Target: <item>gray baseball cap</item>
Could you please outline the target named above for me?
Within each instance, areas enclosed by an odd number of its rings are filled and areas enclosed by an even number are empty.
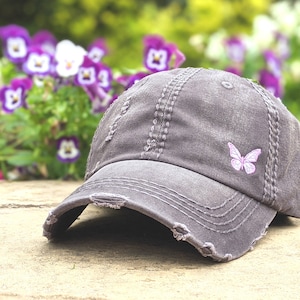
[[[136,83],[122,94],[110,107],[103,117],[94,135],[87,163],[85,182],[59,205],[50,212],[44,224],[44,235],[50,240],[55,238],[68,228],[89,204],[117,209],[124,207],[135,210],[156,220],[169,228],[177,240],[189,242],[204,256],[219,261],[228,261],[243,256],[266,233],[266,229],[278,212],[300,218],[300,123],[287,109],[278,98],[252,81],[224,71],[199,68],[181,68],[157,73],[148,76]]]

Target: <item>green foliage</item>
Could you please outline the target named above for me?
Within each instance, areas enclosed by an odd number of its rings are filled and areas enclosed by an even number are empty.
[[[86,162],[93,134],[102,114],[91,114],[91,102],[86,94],[81,87],[73,86],[64,86],[55,91],[53,79],[47,78],[42,87],[35,86],[28,92],[27,101],[28,108],[17,108],[12,114],[0,114],[0,131],[2,134],[0,138],[0,169],[6,170],[6,172],[14,167],[27,167],[25,176],[33,176],[39,178],[66,178],[70,176],[72,178],[83,178],[85,169]],[[64,164],[56,158],[57,146],[57,140],[64,136],[71,136],[75,134],[79,141],[80,145],[81,157],[75,162],[71,164]],[[13,77],[13,74],[6,74],[8,78]],[[13,70],[12,66],[8,67]]]
[[[14,78],[19,75],[19,73],[16,67],[16,66],[6,59],[0,59],[0,87],[6,84],[10,84],[8,83]]]

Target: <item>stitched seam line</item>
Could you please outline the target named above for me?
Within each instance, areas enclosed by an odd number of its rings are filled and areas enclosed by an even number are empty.
[[[195,74],[200,71],[199,69],[187,68],[169,81],[163,89],[162,92],[161,97],[159,98],[155,107],[154,118],[148,134],[148,138],[141,154],[141,158],[154,159],[158,159],[163,151],[167,137],[168,129],[170,125],[171,117],[176,98],[178,97],[180,91],[185,83]]]
[[[195,222],[205,228],[211,231],[221,233],[223,234],[232,232],[236,230],[246,222],[250,216],[254,213],[255,209],[259,206],[259,202],[257,202],[250,212],[246,217],[242,219],[242,221],[232,228],[226,230],[216,229],[208,225],[220,226],[224,226],[229,224],[236,220],[238,216],[242,214],[248,207],[251,203],[251,201],[248,202],[239,213],[235,215],[233,219],[223,223],[213,223],[212,221],[208,220],[201,216],[196,214],[190,210],[174,201],[169,199],[165,200],[165,195],[156,193],[150,190],[150,192],[143,189],[137,186],[124,186],[118,186],[125,189],[133,190],[143,194],[145,194],[153,198],[155,198],[164,203],[172,207],[182,214]],[[112,185],[112,187],[117,187],[117,185]],[[203,221],[209,224],[209,225],[203,223]],[[182,209],[183,208],[187,211],[183,211]],[[196,217],[192,216],[193,213]]]
[[[172,202],[181,207],[180,212],[184,210],[188,211],[190,214],[200,218],[208,223],[218,226],[223,226],[231,223],[236,220],[243,211],[250,205],[251,201],[247,201],[246,205],[241,205],[241,204],[245,198],[244,194],[232,207],[223,213],[216,215],[211,214],[191,205],[184,202],[181,199],[177,198],[170,197],[170,195],[161,193],[159,190],[153,190],[149,185],[148,187],[136,185],[132,183],[124,182],[116,182],[112,181],[109,183],[104,183],[106,187],[118,187],[145,193],[148,195],[155,195],[159,199],[165,198],[167,201],[162,200],[163,202],[168,204]],[[224,217],[230,213],[239,205],[243,206],[243,209],[236,214],[235,214],[233,218],[225,222],[220,222],[216,223],[196,213],[199,213],[210,218],[219,219]]]
[[[268,140],[269,148],[268,153],[265,174],[264,187],[263,202],[267,203],[270,205],[275,205],[278,190],[277,185],[278,160],[279,144],[280,125],[279,122],[280,120],[279,113],[270,96],[266,94],[264,90],[259,86],[254,83],[250,80],[248,80],[256,91],[258,92],[263,99],[268,111],[269,139]]]
[[[170,101],[167,104],[164,115],[165,115],[165,119],[164,117],[165,122],[162,124],[165,125],[161,129],[159,137],[161,141],[159,144],[159,148],[157,150],[157,154],[156,159],[159,159],[160,156],[163,152],[169,131],[169,129],[171,122],[174,109],[175,103],[182,89],[186,82],[188,82],[191,77],[192,77],[200,71],[199,69],[191,69],[191,74],[187,73],[187,74],[186,78],[185,75],[176,87],[175,87],[174,91],[170,97]]]
[[[130,182],[134,182],[138,184],[142,184],[147,185],[171,195],[174,197],[178,197],[183,199],[184,202],[188,202],[192,203],[193,206],[197,206],[210,211],[217,210],[224,208],[228,202],[234,199],[239,194],[238,192],[234,192],[232,196],[224,200],[220,205],[213,207],[202,205],[197,202],[194,200],[180,193],[179,193],[175,190],[171,189],[166,186],[147,180],[143,179],[136,179],[128,177],[111,177],[109,178],[105,178],[98,180],[87,182],[82,186],[78,187],[70,196],[87,190],[92,189],[94,188],[95,184],[101,183],[107,181],[113,180],[117,180],[125,182],[127,181]]]
[[[244,223],[244,219],[234,227],[227,230],[222,230],[213,228],[208,226],[211,225],[218,227],[225,226],[230,224],[237,220],[247,209],[251,204],[252,202],[249,200],[237,214],[235,214],[233,218],[225,222],[214,222],[211,220],[207,219],[194,211],[193,211],[182,204],[160,193],[156,193],[151,190],[143,189],[141,187],[133,185],[121,185],[123,184],[118,185],[112,184],[114,185],[105,184],[105,187],[116,187],[138,192],[152,197],[158,199],[162,202],[174,208],[179,212],[183,214],[197,223],[200,224],[210,230],[225,233],[231,232],[238,228],[242,224]],[[199,221],[201,220],[209,224],[207,225]],[[220,216],[214,218],[218,218],[222,217]],[[234,209],[230,209],[230,211],[232,210]]]
[[[235,204],[231,206],[222,213],[218,214],[214,214],[210,213],[211,209],[202,205],[197,203],[197,202],[182,195],[180,196],[174,193],[170,193],[166,190],[162,190],[161,188],[155,187],[155,184],[150,185],[149,183],[144,183],[138,180],[137,181],[133,180],[110,178],[110,179],[101,180],[100,184],[105,184],[105,186],[108,184],[114,184],[135,187],[137,186],[143,190],[152,192],[161,195],[167,194],[166,198],[173,199],[177,199],[181,203],[185,203],[185,208],[191,208],[191,213],[195,210],[207,216],[214,218],[222,218],[228,214],[240,204],[244,200],[245,196],[243,194]],[[225,200],[218,208],[214,208],[214,210],[225,208],[226,204],[227,204],[238,196],[238,193],[234,193],[231,197]]]
[[[109,142],[112,138],[117,129],[119,121],[126,113],[130,105],[131,97],[129,96],[123,104],[120,111],[119,115],[115,118],[113,123],[109,126],[109,132],[106,138],[105,137],[105,142]]]
[[[152,126],[150,128],[147,141],[146,140],[146,145],[144,146],[144,150],[141,154],[141,158],[151,158],[151,153],[155,151],[157,144],[158,132],[160,132],[162,126],[164,114],[165,106],[166,108],[165,98],[167,94],[170,94],[176,83],[183,75],[183,74],[187,72],[187,70],[183,70],[185,71],[179,74],[175,77],[170,80],[163,89],[161,95],[161,97],[159,98],[155,107],[154,118],[152,122]],[[170,92],[168,91],[171,90]]]
[[[111,178],[105,178],[99,181],[102,183],[102,182],[106,182],[119,181],[123,183],[134,183],[136,184],[145,186],[147,188],[151,188],[151,189],[160,191],[170,195],[175,198],[181,198],[186,203],[192,203],[187,205],[194,207],[193,208],[196,206],[203,209],[211,211],[218,210],[219,210],[223,208],[231,201],[237,197],[239,193],[238,192],[234,192],[232,196],[224,200],[220,205],[213,207],[202,205],[190,198],[183,195],[183,194],[179,193],[176,191],[165,186],[147,180],[128,178],[130,177],[115,177]],[[204,210],[198,209],[200,210],[205,214],[207,214],[214,217],[214,215],[203,211]]]
[[[246,217],[245,217],[234,227],[227,230],[223,230],[214,228],[208,225],[203,223],[203,221],[209,224],[216,226],[224,226],[229,224],[233,222],[249,207],[254,203],[249,199],[244,205],[240,205],[242,208],[232,219],[222,223],[215,223],[210,220],[204,218],[205,215],[217,218],[223,217],[224,214],[212,215],[200,209],[190,205],[185,205],[187,204],[186,199],[190,199],[183,196],[183,200],[174,194],[172,195],[166,191],[162,190],[157,187],[156,189],[149,185],[150,181],[143,181],[148,183],[148,185],[142,184],[142,181],[136,180],[132,180],[126,179],[125,183],[118,179],[112,178],[108,178],[104,180],[97,180],[91,183],[83,189],[77,190],[77,193],[84,190],[88,190],[90,186],[96,185],[99,190],[103,184],[103,188],[108,187],[117,187],[139,192],[147,195],[157,199],[162,202],[172,207],[190,219],[209,230],[220,233],[228,233],[232,232],[236,230],[249,219],[256,209],[260,204],[257,202]],[[234,205],[234,207],[229,208],[226,213],[229,213],[238,205]],[[242,195],[238,202],[242,202],[246,196]],[[203,216],[196,214],[195,210],[203,214]],[[238,192],[233,194],[237,196]],[[233,196],[226,201],[229,202],[228,200],[233,198]],[[193,204],[197,203],[192,200]],[[196,204],[199,208],[200,205]],[[155,183],[152,184],[156,185]]]

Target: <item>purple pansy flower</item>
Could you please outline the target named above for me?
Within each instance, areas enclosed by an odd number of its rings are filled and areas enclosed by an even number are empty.
[[[93,61],[97,63],[101,61],[103,57],[104,56],[108,54],[108,49],[104,39],[100,38],[98,39],[97,39],[90,44],[87,49],[88,51],[88,57]]]
[[[50,32],[46,30],[40,30],[33,35],[31,41],[31,45],[35,46],[39,46],[46,52],[53,56],[55,52],[57,41],[54,35]]]
[[[105,92],[103,88],[101,88],[98,83],[91,85],[82,86],[85,92],[86,92],[90,99],[92,104],[92,112],[95,113],[105,112],[110,104],[116,99],[115,95],[111,95]]]
[[[74,83],[82,87],[89,97],[92,103],[92,109],[93,113],[104,112],[109,104],[109,98],[111,97],[101,85],[102,83],[108,91],[111,86],[111,82],[107,80],[100,81],[98,77],[101,70],[102,64],[93,62],[87,55],[84,58],[83,64],[79,68],[79,70],[74,79]]]
[[[5,26],[0,28],[0,37],[3,42],[4,54],[8,59],[14,63],[18,64],[19,63],[23,63],[26,57],[27,53],[27,49],[30,42],[30,37],[28,31],[24,28],[20,26],[12,24],[12,25]]]
[[[105,111],[107,106],[107,98],[111,96],[106,93],[111,89],[113,76],[110,68],[101,63],[96,63],[93,61],[86,55],[81,66],[80,65],[79,70],[74,79],[74,83],[77,85],[82,86],[85,91],[88,95],[90,99],[93,103],[93,112]],[[94,109],[96,105],[97,109]]]
[[[143,78],[149,75],[149,73],[142,72],[138,72],[138,73],[130,75],[123,75],[116,78],[116,81],[125,87],[125,89],[126,89],[130,88],[133,84],[137,82]]]
[[[276,76],[276,77],[280,77],[281,75],[282,63],[281,61],[274,52],[270,50],[267,50],[263,52],[263,55],[268,68],[272,74]]]
[[[74,136],[67,137],[65,136],[66,137],[61,137],[57,142],[57,159],[62,162],[65,163],[71,163],[76,161],[80,157],[79,142],[78,138]]]
[[[26,92],[32,87],[32,83],[31,79],[27,78],[22,78],[18,79],[13,79],[10,84],[10,86],[5,86],[0,89],[0,100],[2,103],[2,109],[7,113],[11,113],[18,108],[25,105]]]
[[[107,94],[106,98],[102,99],[98,98],[93,100],[92,103],[92,113],[96,114],[97,113],[101,113],[105,112],[108,108],[118,97],[118,95],[113,95]]]
[[[57,41],[54,35],[50,32],[46,30],[40,30],[33,35],[31,41],[31,46],[35,46],[39,47],[51,57],[49,72],[46,74],[55,78],[59,77],[56,71],[56,64],[54,58],[55,53],[56,49]],[[43,76],[35,77],[36,81],[37,86],[38,85],[42,85],[43,83]]]
[[[245,58],[246,47],[241,38],[237,37],[231,37],[225,41],[226,51],[228,56],[230,60],[234,62],[239,63],[243,62]]]
[[[99,71],[99,65],[94,62],[86,55],[84,58],[82,65],[80,66],[77,74],[76,75],[74,80],[75,84],[82,86],[91,85],[96,83],[97,79],[97,75]]]
[[[97,80],[98,85],[106,92],[107,92],[111,89],[112,85],[113,76],[112,71],[110,68],[102,63],[98,63]]]
[[[41,76],[47,75],[51,72],[52,62],[52,57],[49,53],[44,51],[40,46],[32,46],[28,48],[28,54],[26,60],[23,65],[23,71],[29,75],[43,75]]]
[[[240,76],[242,76],[242,72],[239,68],[231,66],[227,67],[226,66],[225,71],[226,71],[234,74]]]
[[[161,36],[155,35],[149,35],[144,37],[144,66],[149,70],[153,72],[163,71],[169,69],[172,56],[175,55],[175,59],[174,68],[178,67],[184,62],[185,58],[184,54],[181,52],[179,50],[175,44],[167,43]]]
[[[272,93],[275,97],[281,98],[283,94],[283,91],[282,86],[280,81],[280,77],[277,76],[268,70],[261,70],[259,74],[259,83]]]

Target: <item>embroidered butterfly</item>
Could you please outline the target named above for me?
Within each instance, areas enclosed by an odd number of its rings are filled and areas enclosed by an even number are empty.
[[[233,144],[229,142],[228,144],[230,151],[230,155],[232,159],[231,164],[234,169],[238,171],[240,170],[244,170],[247,174],[252,174],[255,172],[256,168],[254,164],[255,163],[257,162],[258,158],[261,153],[261,149],[256,149],[250,152],[244,156],[241,155],[239,151]]]

